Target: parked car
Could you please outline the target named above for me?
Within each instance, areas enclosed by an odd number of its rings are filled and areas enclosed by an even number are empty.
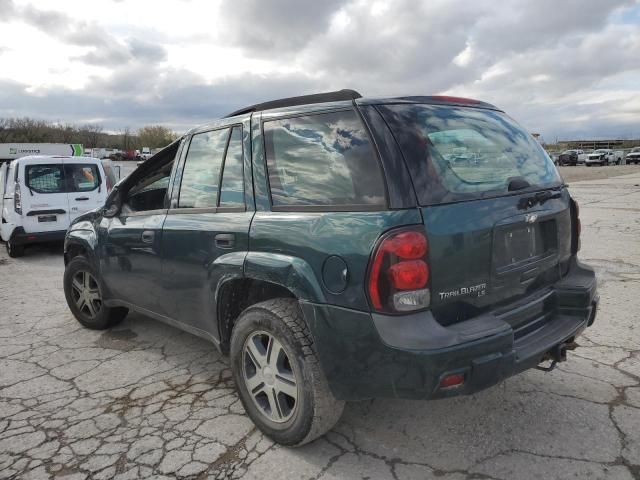
[[[613,151],[614,161],[615,165],[621,165],[624,157],[624,152],[621,150],[615,150]]]
[[[625,163],[628,164],[639,164],[640,162],[640,147],[635,147],[626,155],[625,159]]]
[[[99,159],[83,157],[45,156],[28,156],[0,165],[0,212],[2,212],[2,222],[0,226],[0,237],[5,242],[9,257],[23,256],[25,245],[49,241],[62,240],[71,221],[87,211],[104,205],[110,187],[113,183]]]
[[[602,166],[604,165],[615,164],[615,159],[614,152],[609,149],[598,149],[588,153],[585,162],[586,166],[598,165]]]
[[[140,156],[141,160],[144,161],[148,159],[152,156],[151,149],[148,147],[143,147],[141,151]]]
[[[574,166],[578,165],[579,156],[577,150],[566,150],[558,156],[558,166]]]
[[[481,101],[450,97],[361,98],[354,90],[285,99],[248,107],[191,131],[146,162],[113,189],[104,206],[75,220],[66,234],[64,288],[68,306],[82,326],[100,330],[117,324],[133,310],[211,340],[230,360],[233,377],[246,412],[262,432],[283,445],[301,445],[322,435],[339,420],[345,401],[382,397],[427,399],[474,393],[548,360],[547,370],[564,360],[579,334],[595,320],[598,298],[594,271],[576,259],[580,243],[579,210],[558,172],[535,139],[499,109]]]

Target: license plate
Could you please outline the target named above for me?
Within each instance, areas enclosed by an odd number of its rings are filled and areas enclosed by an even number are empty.
[[[57,220],[57,216],[55,215],[40,215],[42,216],[38,216],[38,222],[42,223],[49,222],[56,222]]]
[[[538,230],[537,225],[533,225],[515,229],[507,233],[505,237],[505,241],[507,252],[512,264],[532,257],[540,253],[541,253],[540,244],[537,233]]]
[[[503,230],[499,235],[497,241],[495,254],[498,268],[518,263],[536,257],[544,252],[544,248],[539,225],[527,225]]]

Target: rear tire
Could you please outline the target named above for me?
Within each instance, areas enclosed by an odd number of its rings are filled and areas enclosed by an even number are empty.
[[[333,397],[317,357],[312,337],[300,310],[297,299],[281,298],[259,303],[248,308],[241,314],[233,329],[230,348],[230,354],[233,376],[241,400],[248,415],[262,432],[278,443],[289,446],[299,446],[310,442],[323,435],[338,422],[344,407],[344,401],[338,401]]]
[[[25,249],[24,245],[14,245],[10,238],[6,243],[5,246],[6,246],[7,254],[12,258],[18,258],[23,256],[24,254]]]
[[[104,289],[95,270],[86,257],[80,255],[73,258],[66,267],[63,279],[63,286],[67,303],[75,318],[86,328],[97,330],[107,329],[121,322],[128,313],[128,309],[121,307],[108,307],[102,303]]]

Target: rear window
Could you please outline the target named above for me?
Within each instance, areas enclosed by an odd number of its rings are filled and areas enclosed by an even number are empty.
[[[509,193],[509,184],[513,179],[524,180],[533,188],[560,185],[561,179],[553,162],[534,138],[504,113],[485,109],[443,106],[419,105],[381,105],[381,111],[389,123],[400,144],[411,171],[420,201],[422,205],[496,196]]]
[[[268,121],[264,123],[265,148],[272,202],[274,208],[317,207],[329,209],[333,207],[368,208],[385,205],[384,185],[378,160],[370,140],[360,119],[354,111],[341,111]]]
[[[42,164],[38,165],[27,165],[25,168],[25,186],[32,191],[43,194],[64,193],[65,191],[63,168],[62,164]]]

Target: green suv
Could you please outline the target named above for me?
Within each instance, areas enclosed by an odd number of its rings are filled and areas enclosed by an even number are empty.
[[[366,99],[351,90],[284,99],[248,107],[190,132],[145,162],[112,190],[104,207],[77,218],[66,233],[64,288],[70,309],[81,324],[97,330],[113,326],[133,310],[213,341],[228,356],[238,392],[248,415],[263,432],[282,445],[300,445],[321,436],[339,420],[345,401],[382,397],[432,399],[476,392],[531,367],[550,369],[576,346],[574,340],[595,318],[598,299],[594,271],[577,260],[580,226],[578,207],[549,157],[527,131],[496,107],[476,100],[442,96]]]

